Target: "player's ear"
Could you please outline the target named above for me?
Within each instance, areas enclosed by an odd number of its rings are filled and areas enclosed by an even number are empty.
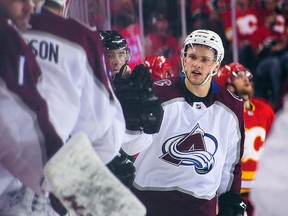
[[[232,85],[228,85],[227,88],[230,92],[235,93],[235,89]]]
[[[218,71],[220,68],[220,63],[217,63],[216,67],[215,67],[214,71]]]

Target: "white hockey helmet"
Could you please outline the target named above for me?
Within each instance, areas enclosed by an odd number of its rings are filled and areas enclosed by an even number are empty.
[[[69,7],[71,2],[71,0],[45,0],[48,1],[53,2],[57,4],[63,8],[62,15],[64,17],[66,17],[68,12]]]
[[[215,50],[216,51],[215,56],[215,60],[219,63],[221,63],[224,57],[224,49],[222,41],[219,35],[211,30],[201,29],[193,31],[190,35],[189,34],[186,38],[183,45],[183,48],[182,52],[186,52],[188,47],[186,46],[191,45],[204,45],[209,47]]]
[[[66,5],[66,1],[68,0],[50,0],[48,1],[52,1],[60,5],[61,7],[65,7]]]

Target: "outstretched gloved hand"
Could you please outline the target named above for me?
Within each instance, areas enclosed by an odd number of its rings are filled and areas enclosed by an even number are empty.
[[[113,81],[115,87],[115,91],[116,95],[120,102],[123,110],[126,123],[126,127],[128,130],[139,131],[143,130],[145,134],[146,133],[151,134],[159,132],[160,127],[162,122],[164,112],[159,99],[155,94],[153,87],[153,81],[150,74],[149,69],[142,64],[138,64],[134,69],[131,74],[127,79],[123,78],[121,70],[115,77]]]

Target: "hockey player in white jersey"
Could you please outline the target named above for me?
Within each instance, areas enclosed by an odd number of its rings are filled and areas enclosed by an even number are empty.
[[[21,35],[28,24],[33,8],[30,0],[15,1],[7,0],[1,0],[0,3],[0,92],[0,102],[1,106],[0,113],[0,147],[1,151],[0,156],[0,216],[24,216],[29,215],[34,216],[41,216],[42,214],[34,208],[43,208],[41,212],[47,215],[54,214],[53,210],[49,207],[47,197],[43,196],[41,188],[41,184],[43,180],[43,167],[46,163],[61,147],[63,143],[49,120],[47,105],[45,100],[41,96],[37,90],[37,86],[41,84],[41,71],[31,50],[25,42]],[[35,194],[41,195],[36,197]]]
[[[67,0],[48,0],[44,2],[35,0],[37,13],[31,16],[30,27],[24,36],[34,53],[43,73],[44,86],[39,91],[46,100],[49,108],[49,116],[56,130],[64,142],[79,131],[86,133],[94,148],[100,158],[105,164],[112,160],[118,152],[120,148],[122,138],[125,132],[125,122],[121,106],[114,94],[106,71],[102,45],[97,31],[88,28],[75,20],[61,17],[64,13]],[[61,203],[55,202],[55,197],[50,194],[53,207],[61,214],[65,214],[66,210],[62,208]],[[43,5],[42,9],[39,5]]]
[[[60,16],[62,10],[56,10],[66,6],[66,1],[62,0],[46,0],[40,12],[32,15],[30,22],[30,27],[24,35],[24,36],[34,53],[43,73],[44,86],[40,91],[41,95],[46,99],[49,109],[49,116],[58,133],[65,142],[78,131],[86,132],[95,150],[104,163],[108,163],[118,153],[125,130],[125,123],[121,106],[114,94],[105,68],[104,53],[98,32],[88,28],[77,21],[72,19],[66,19]]]
[[[65,141],[79,131],[85,132],[90,140],[96,152],[105,164],[112,160],[119,150],[125,130],[125,123],[121,107],[119,102],[115,96],[110,84],[106,71],[102,45],[97,31],[89,29],[76,21],[72,19],[66,19],[59,16],[65,6],[66,1],[60,0],[46,0],[40,14],[36,14],[31,17],[30,28],[26,33],[25,37],[32,48],[38,62],[42,69],[45,85],[41,91],[41,93],[48,103],[50,117],[62,139]]]
[[[162,80],[155,82],[155,91],[161,100],[164,111],[163,121],[159,133],[151,135],[142,134],[143,140],[152,135],[152,142],[149,147],[139,153],[134,164],[136,168],[136,176],[132,190],[145,205],[149,216],[173,216],[177,215],[202,216],[209,216],[216,215],[216,207],[218,197],[220,209],[218,215],[238,216],[244,212],[245,206],[240,196],[241,170],[240,159],[242,154],[244,137],[243,110],[243,101],[211,80],[217,72],[224,57],[224,50],[221,39],[218,34],[209,30],[195,30],[185,39],[181,56],[183,75]],[[139,152],[137,144],[133,142],[123,145],[124,150],[130,154]]]

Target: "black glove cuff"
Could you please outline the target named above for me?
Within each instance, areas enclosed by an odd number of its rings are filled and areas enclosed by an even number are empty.
[[[241,197],[240,193],[232,192],[227,192],[225,193],[220,195],[219,198],[219,206],[220,210],[219,211],[218,216],[240,216],[244,214],[246,207],[246,205],[244,201]]]

